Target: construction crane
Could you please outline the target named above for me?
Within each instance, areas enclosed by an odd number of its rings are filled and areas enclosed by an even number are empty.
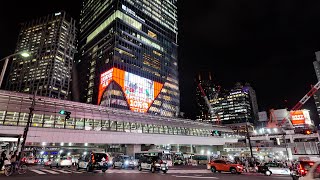
[[[313,86],[309,92],[290,110],[293,111],[297,110],[301,109],[301,108],[310,98],[312,96],[320,89],[320,81],[318,82],[317,83],[317,84]],[[294,127],[289,117],[290,116],[288,113],[287,117],[284,118],[278,125],[278,127],[282,128],[282,127],[287,120],[289,123],[290,128],[293,129],[294,129]],[[272,122],[269,121],[268,124],[268,128],[270,123],[270,127]]]
[[[201,92],[202,97],[203,97],[208,108],[209,112],[211,116],[212,117],[216,115],[216,113],[212,107],[207,96],[204,91],[201,85],[201,83],[198,83],[198,87]],[[218,86],[218,88],[213,98],[213,100],[215,100],[219,97],[218,96],[220,90],[220,86]],[[220,121],[220,118],[217,114],[218,121]]]

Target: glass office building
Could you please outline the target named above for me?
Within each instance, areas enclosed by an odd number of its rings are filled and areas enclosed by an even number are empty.
[[[80,57],[77,63],[79,94],[80,101],[103,106],[130,110],[135,112],[148,113],[171,117],[177,115],[179,110],[179,101],[180,97],[178,77],[177,40],[178,29],[177,28],[177,13],[176,0],[103,0],[99,1],[91,0],[84,0],[81,13],[80,26],[80,35],[79,46]]]
[[[7,82],[6,89],[13,91],[28,93],[32,94],[37,93],[37,95],[51,97],[61,99],[68,99],[70,96],[70,90],[71,74],[74,57],[76,50],[76,22],[64,12],[59,12],[33,20],[29,22],[23,23],[19,35],[17,45],[15,52],[27,51],[32,55],[28,58],[25,58],[17,56],[13,58],[9,76],[9,81]]]
[[[258,106],[257,101],[256,94],[253,88],[248,84],[243,85],[239,83],[235,83],[237,84],[231,90],[227,91],[228,90],[221,91],[221,93],[217,99],[210,102],[217,115],[213,118],[211,122],[221,121],[221,123],[226,125],[231,124],[237,124],[246,123],[255,124],[258,120]]]

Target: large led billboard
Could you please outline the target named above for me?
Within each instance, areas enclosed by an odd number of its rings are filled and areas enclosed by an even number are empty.
[[[299,125],[308,124],[312,124],[311,122],[310,115],[308,110],[299,110],[295,111],[290,111],[291,120],[293,125]]]
[[[100,79],[99,91],[98,98],[98,104],[100,104],[103,95],[105,91],[112,81],[116,82],[121,88],[125,95],[125,97],[129,106],[130,110],[137,112],[147,112],[153,102],[160,92],[164,84],[159,83],[143,77],[141,77],[132,73],[127,72],[123,70],[115,68],[113,68],[101,74]]]

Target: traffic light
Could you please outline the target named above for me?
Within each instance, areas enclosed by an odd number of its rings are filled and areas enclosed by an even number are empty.
[[[221,132],[216,130],[214,130],[211,132],[211,136],[221,136]]]
[[[66,115],[65,119],[69,119],[71,114],[71,112],[63,110],[60,110],[59,114],[64,115]]]
[[[65,115],[66,110],[65,112],[65,110],[60,110],[59,114],[64,115]]]

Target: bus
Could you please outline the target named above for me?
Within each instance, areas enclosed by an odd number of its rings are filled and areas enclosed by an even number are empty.
[[[192,154],[190,158],[191,159],[191,163],[194,165],[204,165],[208,164],[210,156],[206,155],[194,154]]]
[[[172,157],[172,153],[168,150],[161,150],[155,149],[157,150],[153,150],[143,151],[135,153],[135,159],[138,160],[139,160],[141,156],[147,155],[152,156],[157,156],[164,162],[166,162],[167,166],[172,166],[173,164]]]

